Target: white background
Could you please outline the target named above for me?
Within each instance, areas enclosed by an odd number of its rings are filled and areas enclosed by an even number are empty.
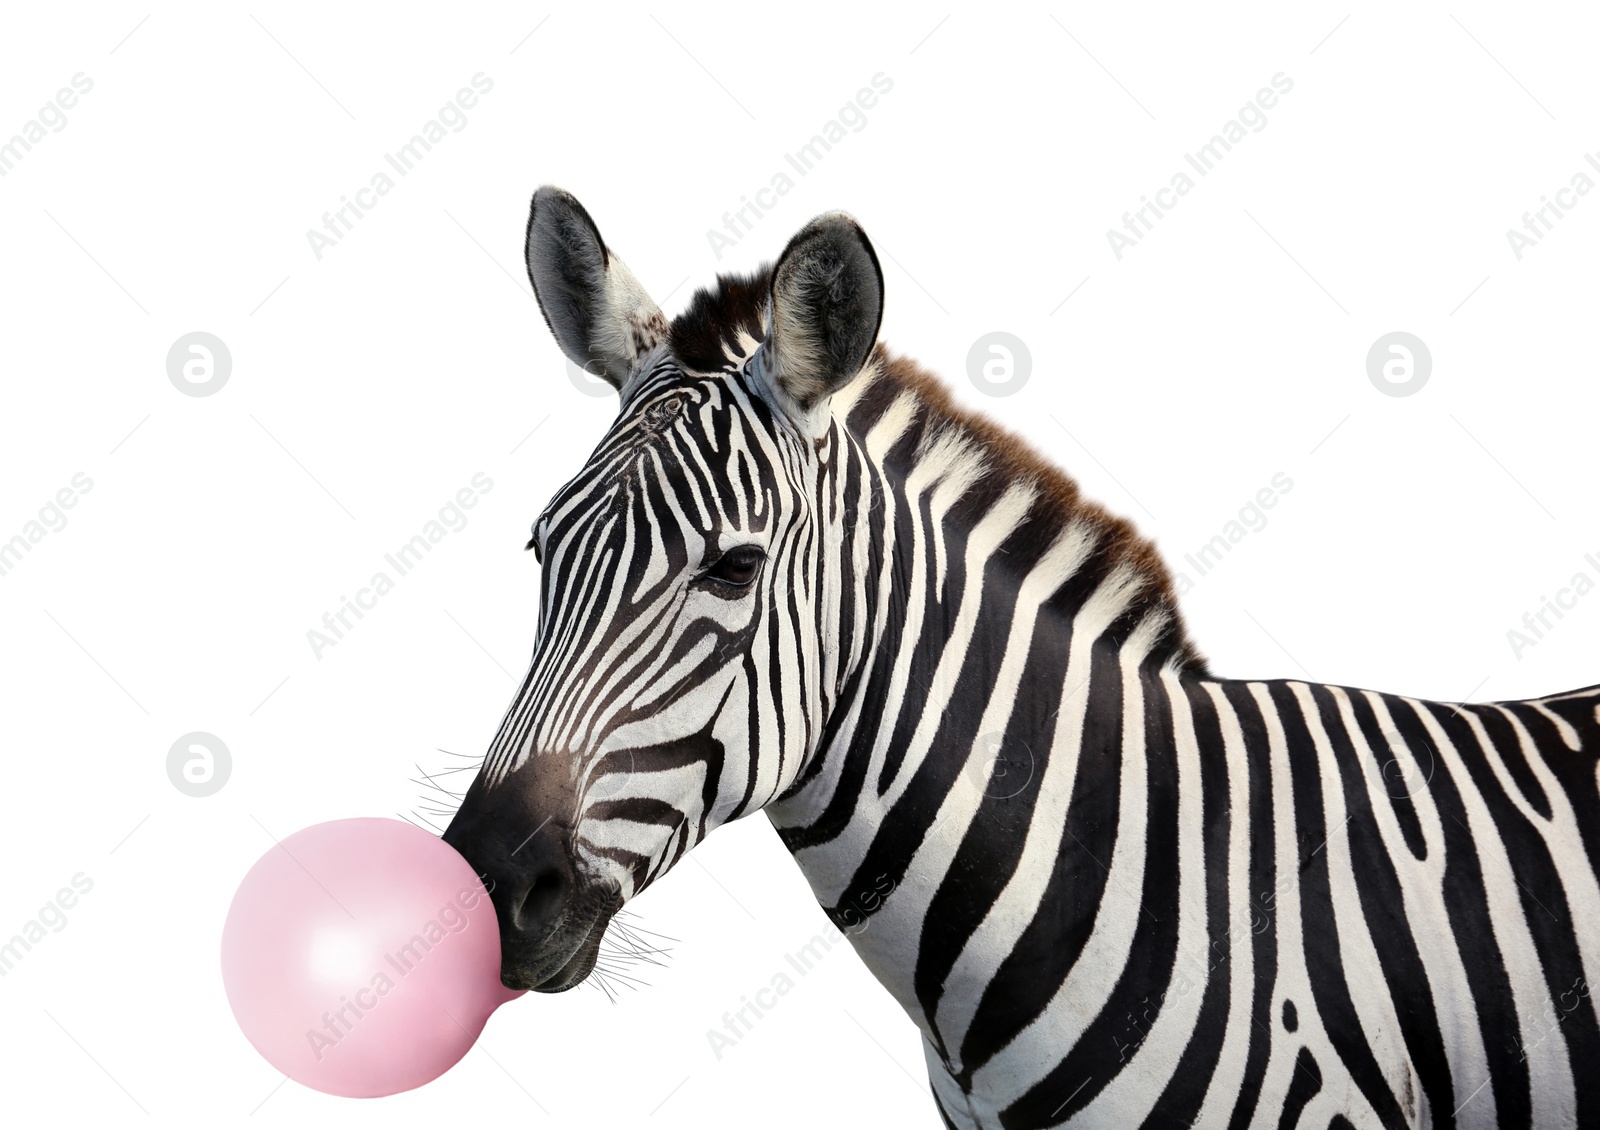
[[[1125,6],[1113,14],[1078,6],[878,11],[862,3],[461,11],[268,4],[256,7],[13,6],[0,36],[0,139],[19,129],[79,71],[94,87],[0,182],[5,401],[0,423],[0,541],[11,538],[79,471],[94,487],[0,582],[8,818],[0,828],[0,937],[20,928],[78,871],[95,886],[0,983],[0,1088],[6,1117],[121,1124],[413,1126],[489,1118],[525,1126],[936,1125],[915,1031],[849,951],[835,950],[719,1062],[705,1037],[825,922],[763,817],[724,829],[633,906],[638,924],[677,939],[670,962],[614,1004],[590,988],[508,1005],[461,1065],[430,1087],[381,1101],[341,1101],[284,1082],[238,1033],[219,984],[218,932],[235,884],[276,835],[339,816],[413,813],[417,771],[485,750],[532,646],[538,583],[527,525],[598,440],[615,404],[578,393],[537,312],[520,260],[528,196],[543,181],[571,189],[670,316],[718,270],[753,268],[816,212],[844,207],[864,223],[887,272],[883,337],[1059,460],[1094,498],[1135,519],[1178,567],[1280,471],[1294,487],[1183,601],[1195,639],[1221,675],[1306,677],[1449,699],[1531,696],[1600,681],[1600,592],[1517,656],[1506,633],[1600,554],[1595,502],[1595,264],[1600,192],[1585,198],[1518,261],[1505,236],[1600,151],[1595,26],[1572,7]],[[469,519],[320,659],[305,636],[480,471],[495,484]],[[1120,262],[1105,238],[1279,71],[1294,90]],[[479,71],[494,85],[447,138],[319,261],[306,236]],[[880,71],[893,90],[720,261],[706,237]],[[181,795],[165,773],[168,746],[195,729],[217,734],[233,752],[232,778],[207,799]],[[1027,342],[1033,374],[1016,396],[987,399],[966,378],[968,348],[995,329]],[[1428,343],[1434,371],[1417,395],[1385,396],[1367,378],[1368,346],[1397,329]],[[234,366],[215,396],[184,396],[166,376],[168,347],[196,329],[225,340]]]

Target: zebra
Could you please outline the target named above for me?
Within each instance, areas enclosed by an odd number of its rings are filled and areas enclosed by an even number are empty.
[[[1173,582],[1153,544],[1014,435],[960,406],[934,376],[878,343],[885,281],[873,246],[849,215],[829,212],[804,225],[771,266],[718,279],[669,322],[573,197],[547,185],[532,197],[525,265],[546,323],[569,360],[617,388],[621,409],[589,460],[531,526],[543,585],[533,659],[445,836],[492,887],[506,986],[559,993],[587,977],[610,918],[721,824],[764,809],[828,917],[920,1029],[933,1098],[945,1127],[1017,1129],[1054,1126],[1381,1127],[1600,1126],[1600,1028],[1590,990],[1600,972],[1600,686],[1523,702],[1451,704],[1300,680],[1235,681],[1216,676],[1186,634]]]

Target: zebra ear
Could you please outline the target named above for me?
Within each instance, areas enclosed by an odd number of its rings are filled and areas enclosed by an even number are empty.
[[[575,198],[557,187],[544,185],[533,196],[525,243],[526,266],[541,312],[563,352],[572,362],[620,390],[638,361],[666,338],[667,326],[660,310],[626,266],[606,246],[592,218]]]
[[[792,238],[773,269],[766,339],[762,348],[771,381],[803,412],[808,412],[852,380],[863,367],[876,341],[883,309],[883,277],[876,254],[862,229],[848,214],[835,212],[816,217]]]

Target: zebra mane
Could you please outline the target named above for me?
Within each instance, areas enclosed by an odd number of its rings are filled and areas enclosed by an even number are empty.
[[[764,262],[752,275],[718,275],[715,290],[701,288],[696,291],[687,308],[673,320],[669,332],[670,347],[678,361],[690,370],[707,373],[724,370],[743,361],[748,353],[744,343],[751,339],[759,342],[764,338],[772,265]]]
[[[1100,574],[1125,563],[1142,583],[1133,607],[1137,613],[1163,613],[1167,624],[1154,655],[1188,676],[1208,676],[1207,663],[1189,638],[1180,612],[1174,579],[1154,543],[1139,532],[1133,523],[1083,496],[1075,480],[1023,438],[988,417],[957,403],[944,381],[909,358],[893,355],[880,341],[855,386],[840,393],[835,403],[848,403],[848,418],[876,403],[872,418],[907,390],[915,394],[919,410],[918,444],[925,450],[935,439],[955,435],[980,454],[985,478],[1008,483],[1028,480],[1039,488],[1036,504],[1053,512],[1047,527],[1061,531],[1074,521],[1087,524],[1100,534],[1086,571]],[[764,337],[772,266],[764,263],[750,275],[718,275],[714,288],[700,288],[670,326],[669,339],[673,355],[685,368],[706,374],[734,369]]]

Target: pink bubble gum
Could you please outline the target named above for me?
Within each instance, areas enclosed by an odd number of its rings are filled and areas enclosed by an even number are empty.
[[[409,1090],[435,1079],[456,1063],[475,1042],[493,1010],[522,994],[499,983],[500,945],[496,912],[477,874],[457,852],[438,838],[406,822],[383,818],[354,818],[313,825],[287,837],[257,860],[238,887],[222,932],[222,973],[228,1000],[245,1036],[274,1067],[306,1086],[334,1095],[371,1098]]]

